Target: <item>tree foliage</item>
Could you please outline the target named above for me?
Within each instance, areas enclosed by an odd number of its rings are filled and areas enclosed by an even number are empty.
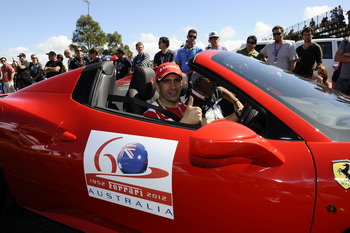
[[[85,48],[85,50],[89,50],[93,47],[101,49],[105,44],[107,40],[107,37],[100,27],[98,22],[94,21],[90,15],[83,15],[77,20],[75,32],[74,30],[73,35],[72,41],[80,46]]]
[[[122,42],[122,36],[117,32],[112,33],[114,34],[108,33],[107,36],[107,45],[106,43],[107,49],[106,48],[103,52],[103,54],[107,55],[108,54],[114,54],[116,49],[119,48],[120,48],[124,49],[125,53],[127,56],[132,55],[132,52],[130,50],[128,45],[124,45]]]
[[[83,15],[77,20],[75,32],[74,30],[73,35],[72,41],[76,45],[70,45],[71,48],[73,48],[77,45],[81,46],[85,52],[94,47],[100,51],[104,55],[110,55],[114,54],[117,48],[123,48],[127,56],[132,55],[132,53],[128,45],[124,45],[122,42],[122,36],[117,32],[105,34],[100,27],[98,22],[94,21],[90,15]]]

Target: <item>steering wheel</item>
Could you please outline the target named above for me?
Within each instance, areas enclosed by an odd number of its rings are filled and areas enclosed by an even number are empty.
[[[250,105],[246,104],[245,105],[243,109],[243,111],[238,120],[238,123],[244,124],[245,125],[247,119],[251,110],[252,110],[252,107]]]

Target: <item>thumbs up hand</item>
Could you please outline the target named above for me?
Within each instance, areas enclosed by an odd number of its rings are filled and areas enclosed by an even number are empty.
[[[193,107],[194,98],[191,96],[190,96],[186,110],[183,115],[183,117],[180,121],[181,123],[192,124],[200,124],[202,121],[202,112],[201,108],[194,106]]]

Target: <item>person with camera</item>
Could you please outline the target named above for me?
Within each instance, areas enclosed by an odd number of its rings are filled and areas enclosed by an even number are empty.
[[[17,73],[15,84],[16,84],[16,89],[18,89],[19,90],[32,84],[31,75],[30,77],[29,70],[29,63],[26,59],[26,55],[24,53],[20,53],[17,57],[19,57],[19,61],[15,60],[15,58],[12,58],[13,62],[12,65],[16,71]]]

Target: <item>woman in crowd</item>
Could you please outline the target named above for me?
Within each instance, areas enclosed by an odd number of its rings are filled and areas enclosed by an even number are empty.
[[[311,79],[326,86],[330,88],[332,88],[332,86],[331,82],[328,81],[328,72],[325,66],[321,65],[317,68],[317,74],[318,75],[314,74]]]

